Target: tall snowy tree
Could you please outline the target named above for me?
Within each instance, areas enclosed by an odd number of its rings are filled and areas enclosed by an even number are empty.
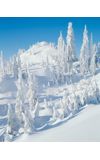
[[[83,36],[83,41],[80,53],[80,71],[82,75],[83,75],[89,71],[89,46],[88,33],[86,26],[86,24],[84,29]]]
[[[17,114],[19,118],[21,117],[22,119],[22,114],[21,113],[23,112],[24,108],[25,92],[24,94],[24,84],[22,76],[22,72],[19,68],[18,76],[17,89],[17,93],[16,102],[15,109]]]
[[[64,82],[64,78],[65,66],[65,44],[61,31],[60,33],[60,37],[59,35],[57,49],[58,53],[56,61],[57,61],[57,72],[58,80],[61,84],[62,83]]]
[[[32,112],[35,108],[35,105],[37,101],[37,85],[35,76],[32,75],[28,69],[28,94],[27,95],[30,109]]]
[[[58,39],[58,41],[57,48],[59,56],[63,61],[64,55],[65,44],[62,34],[62,33],[61,31]]]
[[[72,25],[72,24],[70,21],[68,24],[68,28],[66,42],[67,43],[66,50],[65,58],[66,68],[66,73],[67,71],[70,75],[72,72],[73,65],[73,61],[75,61],[76,60],[75,51],[74,36]]]
[[[96,58],[97,48],[95,44],[94,43],[93,48],[92,55],[90,63],[90,72],[94,75],[96,72]]]

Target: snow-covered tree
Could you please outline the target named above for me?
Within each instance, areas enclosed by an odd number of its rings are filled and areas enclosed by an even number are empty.
[[[58,85],[58,71],[56,66],[54,65],[52,66],[51,67],[51,81],[53,82],[54,86],[55,84]]]
[[[65,117],[69,114],[68,101],[69,103],[68,98],[68,96],[69,94],[67,90],[65,90],[64,93],[62,101],[63,103],[64,113]]]
[[[96,81],[95,77],[93,77],[91,85],[92,85],[93,91],[92,90],[93,94],[94,102],[96,103],[100,103],[100,90],[99,86]]]
[[[35,130],[34,124],[34,120],[30,111],[27,106],[24,111],[24,113],[22,113],[23,117],[24,125],[23,129],[24,127],[24,133],[26,134],[30,134],[34,132]]]
[[[66,73],[67,71],[70,75],[72,72],[73,65],[73,61],[75,61],[76,60],[75,51],[74,36],[72,25],[72,24],[70,21],[68,24],[68,28],[66,42],[67,43],[66,48],[66,49],[65,53],[66,51],[65,56],[66,69]]]
[[[5,141],[11,141],[15,135],[17,135],[20,124],[19,125],[19,120],[18,120],[14,109],[12,105],[10,104],[8,104],[8,112],[7,117],[8,121],[7,119],[7,125],[5,135]]]
[[[83,40],[81,49],[80,54],[80,71],[82,75],[83,75],[89,71],[89,46],[88,33],[86,26],[86,24],[84,29],[83,36]]]
[[[25,92],[24,88],[24,84],[22,76],[22,72],[19,68],[18,76],[17,89],[16,103],[15,107],[16,113],[20,119],[21,117],[22,119],[22,113],[24,110],[24,104],[25,98],[25,94],[24,90]]]
[[[58,53],[62,59],[64,57],[63,53],[64,54],[65,43],[62,35],[62,33],[61,31],[58,39],[57,50],[58,48]]]
[[[96,72],[96,57],[97,49],[95,43],[93,46],[93,49],[90,63],[90,72],[94,75]]]
[[[13,112],[10,104],[8,104],[8,120],[6,133],[9,134],[11,134],[12,130],[12,125],[13,121],[12,116],[13,118]]]
[[[15,55],[13,56],[11,64],[12,64],[13,75],[17,80],[18,76],[18,71],[21,70],[21,63],[20,54]]]
[[[58,118],[58,113],[55,103],[53,103],[52,114],[52,118],[50,118],[54,121],[56,121]]]
[[[35,109],[35,105],[37,101],[37,86],[36,77],[31,74],[29,70],[28,71],[28,92],[27,96],[29,104],[30,110],[34,111],[33,110]]]
[[[61,32],[60,31],[60,35],[58,39],[57,50],[58,53],[56,58],[57,66],[57,76],[58,82],[63,83],[64,82],[64,78],[65,66],[65,43]]]

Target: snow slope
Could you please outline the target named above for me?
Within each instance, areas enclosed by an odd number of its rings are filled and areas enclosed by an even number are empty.
[[[63,141],[61,142],[70,141],[100,141],[100,105],[89,105],[89,106],[83,109],[78,115],[67,121],[63,122],[63,124],[62,124],[57,127],[43,131],[41,131],[35,134],[31,135],[23,135],[16,140],[16,142],[22,141],[41,142],[53,142],[58,141],[56,142]]]

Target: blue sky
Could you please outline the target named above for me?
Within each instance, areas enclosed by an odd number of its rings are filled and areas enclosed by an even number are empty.
[[[91,32],[93,33],[94,42],[97,43],[100,39],[100,18],[70,18],[66,17],[62,18],[57,17],[59,18],[0,18],[0,50],[3,50],[4,54],[7,58],[16,53],[18,53],[17,52],[19,48],[23,48],[27,49],[29,46],[38,41],[45,41],[57,43],[58,35],[59,37],[59,33],[61,30],[64,38],[65,39],[67,31],[67,28],[68,22],[72,22],[73,24],[74,31],[75,37],[76,46],[77,56],[79,53],[82,41],[82,36],[85,23],[89,32],[89,37]]]

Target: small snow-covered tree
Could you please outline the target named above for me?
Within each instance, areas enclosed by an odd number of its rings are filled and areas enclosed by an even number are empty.
[[[58,118],[58,113],[55,103],[53,103],[52,114],[52,118],[50,118],[54,121],[56,121]]]
[[[27,106],[24,111],[24,113],[22,113],[23,117],[24,125],[23,129],[24,127],[24,133],[29,134],[33,133],[35,131],[34,122],[34,118],[32,117],[32,113],[31,112],[28,108]]]
[[[7,121],[7,125],[5,135],[5,141],[11,141],[15,135],[17,135],[19,127],[20,123],[19,125],[19,120],[17,119],[15,111],[12,105],[10,104],[8,104],[8,111],[7,116],[8,120]]]
[[[63,103],[64,113],[65,117],[69,114],[68,101],[68,96],[69,94],[67,90],[65,90],[64,93],[62,101]]]
[[[71,21],[69,24],[68,22],[68,28],[66,42],[67,43],[66,47],[66,51],[64,52],[66,52],[65,57],[66,69],[66,73],[67,71],[70,75],[72,72],[73,65],[73,61],[77,60],[76,59],[75,52],[75,50],[74,35]]]
[[[89,71],[89,46],[88,42],[89,44],[88,37],[88,32],[86,26],[86,24],[84,29],[83,36],[83,41],[80,53],[80,71],[82,75],[83,75]]]
[[[56,66],[55,65],[51,67],[51,81],[53,82],[54,86],[55,84],[58,85],[58,71]]]
[[[13,133],[12,132],[12,125],[13,121],[12,116],[13,118],[13,112],[10,104],[8,104],[8,120],[6,133],[9,134]]]
[[[96,81],[95,77],[93,77],[92,82],[91,86],[92,85],[93,92],[92,90],[93,94],[94,102],[97,103],[99,103],[100,101],[100,90],[99,86]]]
[[[92,55],[90,63],[90,72],[94,75],[96,72],[96,57],[97,49],[95,44],[94,43],[93,48]]]

